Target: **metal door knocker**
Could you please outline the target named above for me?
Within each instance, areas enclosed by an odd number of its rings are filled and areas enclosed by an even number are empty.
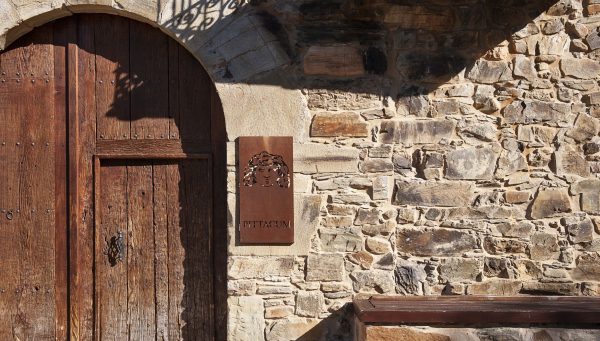
[[[112,267],[116,266],[118,262],[122,262],[124,258],[125,249],[123,232],[118,231],[116,236],[112,236],[104,252],[107,256],[109,262]]]

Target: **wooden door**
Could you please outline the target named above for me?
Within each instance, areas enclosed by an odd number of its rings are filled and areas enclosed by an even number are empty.
[[[65,51],[64,47],[53,45],[54,41],[64,40],[64,26],[53,25],[35,32],[23,39],[10,50],[0,55],[0,340],[46,340],[65,339],[67,330],[67,298],[66,219],[67,215],[66,200],[65,131],[66,99],[64,69]]]
[[[207,158],[177,160],[100,160],[96,175],[96,192],[97,208],[95,262],[97,334],[100,340],[210,340],[213,334],[212,325],[212,313],[206,307],[212,306],[211,235],[211,193],[210,164]]]
[[[155,28],[129,19],[107,15],[77,15],[38,28],[0,56],[0,199],[0,257],[0,340],[146,340],[197,340],[224,339],[226,288],[226,228],[214,229],[214,225],[224,226],[225,176],[224,128],[218,97],[209,77],[196,60],[182,47]],[[111,250],[122,250],[121,260],[109,259]],[[123,247],[111,246],[118,240]]]

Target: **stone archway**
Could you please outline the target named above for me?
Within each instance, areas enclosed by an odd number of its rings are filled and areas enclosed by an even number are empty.
[[[277,77],[281,69],[291,62],[276,38],[265,26],[253,10],[238,0],[200,0],[189,3],[180,0],[154,1],[134,0],[117,1],[111,0],[48,0],[44,1],[24,0],[17,3],[6,0],[0,0],[0,51],[34,28],[56,19],[79,13],[105,13],[123,16],[147,23],[158,28],[184,46],[205,68],[216,85],[223,107],[228,140],[233,141],[239,135],[293,135],[296,142],[304,142],[307,135],[306,131],[309,124],[308,110],[300,90],[287,89],[274,85],[260,85],[255,80],[266,75]]]

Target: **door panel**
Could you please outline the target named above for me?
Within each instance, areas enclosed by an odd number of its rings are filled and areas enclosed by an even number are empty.
[[[64,337],[66,330],[66,302],[65,291],[66,259],[59,257],[65,249],[57,250],[56,245],[66,246],[66,227],[60,218],[66,216],[66,202],[64,164],[54,156],[65,153],[64,128],[60,123],[65,121],[64,104],[66,100],[64,80],[60,71],[55,75],[54,60],[60,61],[64,50],[53,46],[56,31],[54,26],[50,25],[33,33],[18,45],[0,55],[0,162],[0,230],[3,234],[0,243],[0,340],[53,340]]]
[[[154,161],[136,160],[102,161],[96,174],[97,218],[96,227],[95,274],[97,309],[96,333],[101,340],[180,340],[211,340],[213,335],[211,306],[213,291],[212,287],[211,208],[211,194],[210,163],[208,159],[187,159],[172,161]]]

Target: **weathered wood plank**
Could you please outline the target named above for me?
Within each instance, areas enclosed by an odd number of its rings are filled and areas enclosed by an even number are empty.
[[[181,218],[181,207],[179,195],[180,183],[181,180],[178,166],[174,164],[165,165],[166,170],[167,188],[167,212],[168,234],[168,284],[169,290],[168,294],[169,300],[168,314],[169,334],[169,340],[179,340],[183,338],[182,330],[186,325],[187,321],[184,318],[183,314],[184,310],[183,305],[185,287],[183,281],[185,273],[184,266],[185,255],[182,243],[182,225],[184,222]]]
[[[129,336],[129,340],[154,340],[156,331],[155,322],[154,277],[154,246],[152,166],[144,162],[127,162],[128,179],[127,184],[128,227],[127,260],[127,297]]]
[[[123,245],[128,245],[127,188],[127,167],[117,163],[102,162],[97,174],[97,185],[96,189],[97,201],[96,212],[97,216],[96,247],[95,253],[96,261],[96,303],[97,315],[95,339],[100,340],[123,340],[128,338],[129,332],[128,319],[127,258],[111,263],[107,254],[110,248],[112,238],[117,238],[122,232]]]
[[[168,37],[158,30],[150,27],[146,24],[132,21],[130,25],[130,71],[132,76],[130,93],[131,103],[131,133],[133,139],[169,139],[169,115],[168,90],[169,84]]]
[[[30,34],[31,44],[15,50],[13,66],[18,68],[20,82],[13,83],[19,90],[13,95],[19,98],[18,116],[10,129],[14,129],[16,141],[10,141],[10,145],[15,145],[14,152],[16,156],[12,164],[7,165],[12,172],[16,172],[16,181],[9,186],[16,188],[11,194],[14,207],[6,210],[12,212],[15,230],[3,232],[14,234],[15,239],[13,244],[1,249],[7,251],[3,258],[19,257],[15,268],[11,268],[9,276],[15,276],[12,287],[7,290],[15,293],[13,304],[14,308],[11,318],[10,339],[54,339],[56,335],[56,307],[54,287],[55,275],[55,223],[54,219],[55,197],[54,131],[46,128],[54,126],[54,103],[52,74],[54,66],[52,40],[52,27],[49,26]],[[38,75],[47,75],[48,82],[39,80]],[[44,266],[40,266],[39,259],[48,260]]]
[[[92,340],[94,327],[94,282],[88,279],[94,278],[93,268],[94,262],[94,180],[93,175],[95,142],[96,138],[96,107],[95,103],[96,91],[95,83],[96,75],[95,40],[95,21],[92,14],[73,18],[77,25],[77,38],[71,38],[69,48],[77,51],[76,58],[70,59],[70,70],[76,70],[76,81],[70,80],[69,85],[69,108],[76,108],[76,119],[70,123],[77,133],[77,141],[75,145],[77,153],[74,160],[71,156],[71,167],[76,166],[76,170],[72,170],[76,183],[71,185],[71,209],[72,215],[70,235],[71,239],[71,312],[71,336],[73,340],[86,341]],[[73,77],[73,71],[68,76]],[[76,64],[72,63],[76,59]]]
[[[156,340],[168,340],[168,306],[169,302],[168,271],[168,235],[167,212],[167,197],[169,189],[167,186],[167,164],[155,163],[153,166],[153,194],[154,234],[155,264],[155,270],[156,314]]]
[[[212,212],[210,168],[210,160],[184,160],[179,165],[179,171],[181,175],[181,181],[179,187],[179,198],[181,206],[182,234],[182,246],[185,254],[184,265],[185,274],[183,280],[185,288],[183,303],[187,318],[184,334],[189,335],[194,339],[210,340],[214,338],[213,323],[213,312],[210,307],[213,299],[212,253],[211,242],[212,236],[210,227],[212,223]]]
[[[532,323],[550,323],[573,324],[600,323],[600,298],[588,297],[560,297],[528,296],[510,297],[474,296],[448,297],[444,296],[430,297],[391,297],[375,296],[368,299],[354,300],[355,313],[362,322],[367,323],[396,324],[406,323],[425,324],[433,323],[456,324],[472,323],[485,324],[511,323],[515,324]]]
[[[185,141],[195,140],[204,145],[210,145],[211,139],[211,102],[210,89],[212,82],[197,60],[180,46],[179,61],[179,82],[178,91],[179,97],[178,101],[179,105],[179,129],[181,136],[180,138]]]
[[[124,18],[115,16],[94,16],[95,23],[96,79],[97,133],[98,139],[112,139],[117,140],[130,138],[130,96],[131,86],[129,58],[129,20]]]
[[[76,28],[73,21],[62,21],[54,24],[54,114],[55,120],[54,131],[55,137],[54,141],[55,185],[55,208],[54,213],[55,227],[55,268],[56,277],[54,286],[56,311],[56,340],[67,340],[68,312],[68,277],[68,247],[67,240],[68,212],[69,212],[67,203],[68,193],[67,158],[67,76],[67,48],[68,40],[76,34]]]

